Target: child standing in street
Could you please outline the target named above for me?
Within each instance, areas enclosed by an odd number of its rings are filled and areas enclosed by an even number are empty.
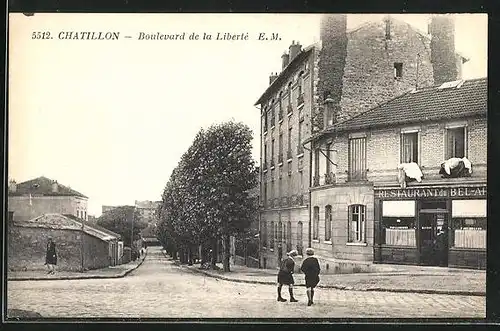
[[[290,302],[298,302],[293,295],[293,286],[294,282],[293,273],[295,265],[294,257],[298,255],[297,251],[293,250],[288,252],[286,258],[282,260],[280,268],[278,275],[278,301],[283,302],[288,301],[281,296],[281,290],[283,285],[289,285]]]
[[[306,251],[307,258],[302,262],[301,270],[305,275],[306,291],[308,299],[308,306],[310,306],[314,303],[313,301],[314,293],[314,289],[319,282],[319,278],[320,268],[317,258],[313,256],[315,251],[311,248],[307,248]]]

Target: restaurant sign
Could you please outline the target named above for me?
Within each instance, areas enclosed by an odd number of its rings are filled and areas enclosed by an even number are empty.
[[[482,186],[483,187],[463,187],[441,188],[417,188],[397,189],[375,190],[375,196],[378,198],[417,198],[440,197],[458,198],[461,197],[486,197],[486,187]]]

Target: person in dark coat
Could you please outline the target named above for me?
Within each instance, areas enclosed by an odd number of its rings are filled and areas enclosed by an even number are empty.
[[[300,269],[305,275],[306,292],[308,299],[308,306],[310,306],[314,303],[313,301],[314,293],[314,289],[318,284],[320,280],[319,278],[320,270],[320,266],[317,258],[313,256],[315,251],[311,248],[307,248],[306,251],[307,258],[303,262]]]
[[[48,267],[48,274],[53,274],[55,271],[55,267],[57,264],[57,259],[56,246],[54,242],[50,236],[48,240],[46,252],[46,259],[45,263]]]
[[[288,253],[286,258],[281,261],[280,269],[278,273],[278,286],[277,290],[278,292],[278,296],[277,301],[284,302],[288,301],[281,296],[281,290],[283,285],[289,285],[290,302],[298,302],[293,295],[293,286],[294,282],[293,273],[295,265],[294,257],[298,255],[297,251],[293,250]]]

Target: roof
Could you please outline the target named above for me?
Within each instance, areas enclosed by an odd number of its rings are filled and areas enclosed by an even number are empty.
[[[442,88],[438,85],[408,92],[349,119],[329,127],[318,134],[306,140],[305,144],[327,133],[346,131],[404,124],[426,122],[447,119],[463,118],[480,115],[487,116],[487,77],[463,81],[458,81],[451,83],[444,83],[453,86],[448,88]]]
[[[65,216],[69,218],[86,226],[89,226],[95,229],[105,233],[116,238],[121,239],[121,235],[105,228],[99,225],[98,225],[96,221],[85,221],[78,217],[70,214],[62,214]]]
[[[45,214],[30,220],[20,221],[14,221],[14,224],[21,227],[26,227],[43,228],[57,230],[77,230],[85,232],[87,234],[102,240],[105,241],[116,239],[119,238],[116,236],[98,229],[82,221],[78,221],[72,217],[68,217],[67,215],[57,214]]]
[[[317,44],[312,44],[304,49],[295,56],[285,68],[277,77],[268,87],[265,91],[259,98],[254,105],[257,105],[263,103],[265,99],[269,97],[273,93],[277,90],[296,68],[298,64],[305,60],[312,50]]]
[[[56,181],[43,176],[37,178],[20,183],[16,184],[16,192],[9,192],[9,195],[14,196],[20,196],[29,194],[47,196],[75,196],[83,198],[88,198],[88,197],[79,192],[61,184]],[[55,182],[58,184],[58,188],[57,192],[52,192],[52,186]]]

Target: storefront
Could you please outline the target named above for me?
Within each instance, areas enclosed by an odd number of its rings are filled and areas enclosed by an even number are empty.
[[[486,184],[450,185],[431,185],[402,188],[375,187],[374,208],[374,228],[375,232],[374,245],[374,261],[380,263],[414,264],[421,265],[459,267],[486,269],[486,229],[487,225],[486,204]]]

